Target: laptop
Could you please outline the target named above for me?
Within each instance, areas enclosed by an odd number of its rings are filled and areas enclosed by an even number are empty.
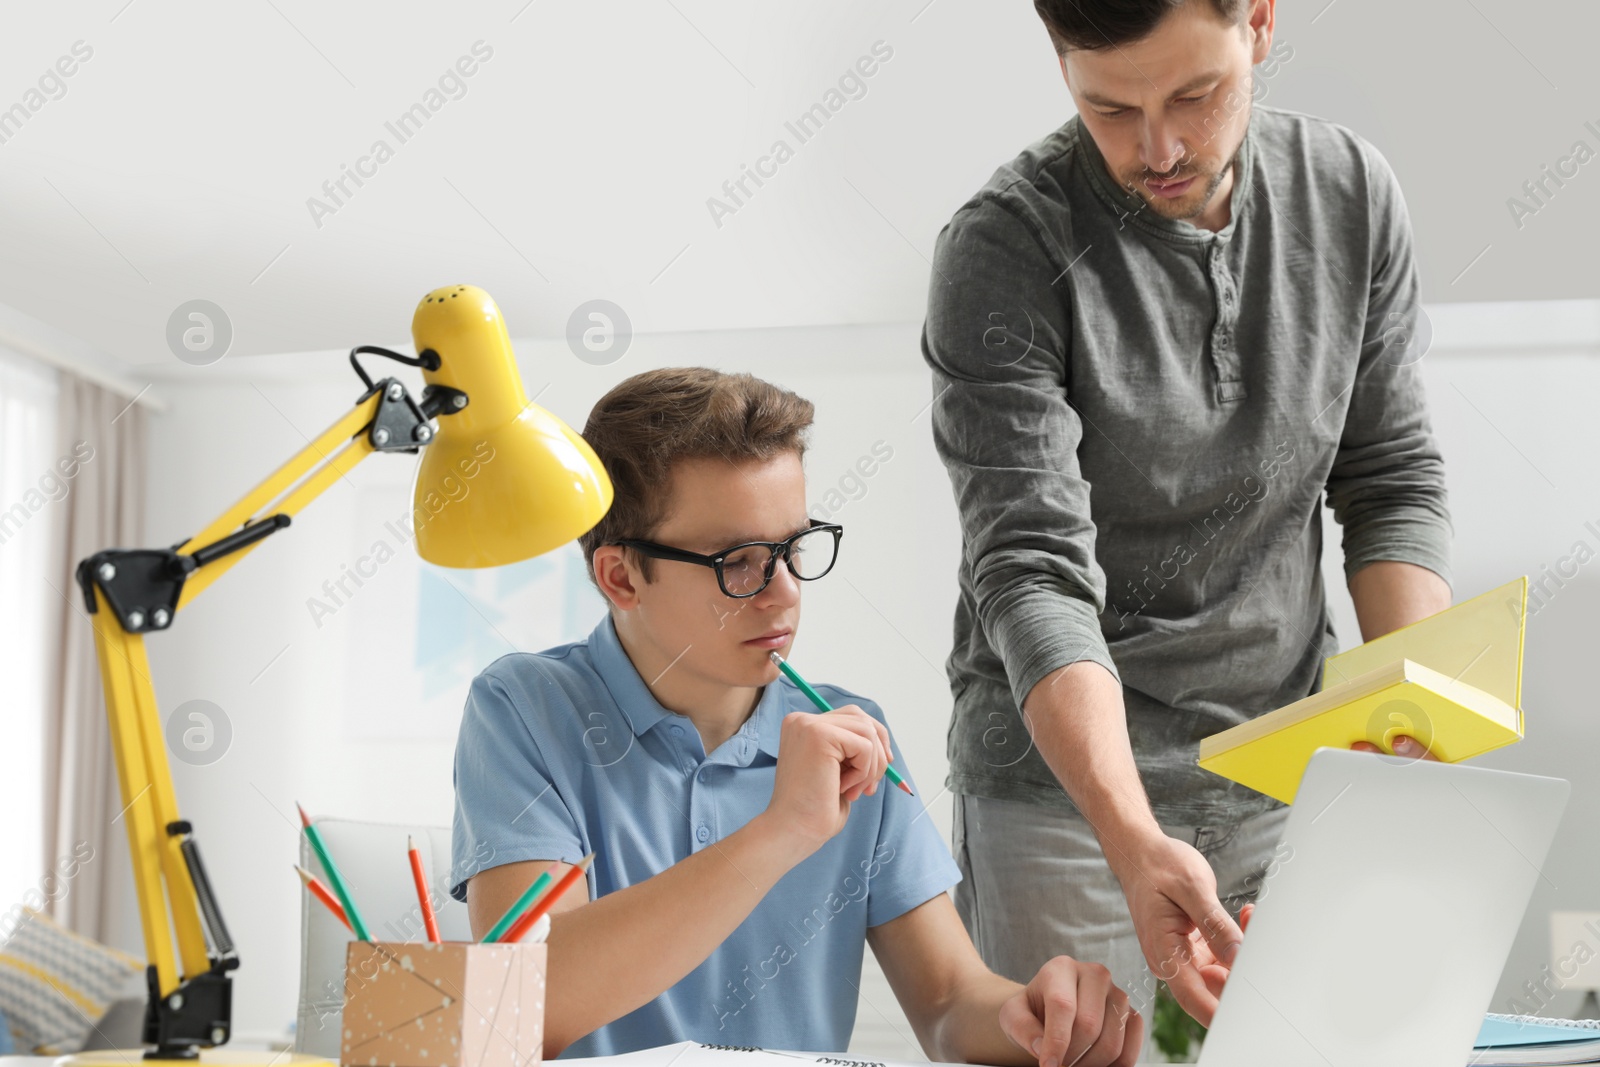
[[[1201,1050],[1201,1067],[1465,1067],[1534,887],[1546,877],[1540,872],[1568,799],[1570,784],[1564,780],[1475,767],[1324,748],[1312,756],[1284,828],[1277,868],[1262,884],[1260,898]]]

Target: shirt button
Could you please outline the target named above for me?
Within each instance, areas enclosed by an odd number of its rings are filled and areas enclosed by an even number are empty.
[[[699,841],[703,843],[708,841],[710,837],[710,830],[704,823],[697,828],[696,836]]]
[[[684,728],[679,724],[675,723],[670,725],[670,731],[676,736],[683,736],[684,732]]]

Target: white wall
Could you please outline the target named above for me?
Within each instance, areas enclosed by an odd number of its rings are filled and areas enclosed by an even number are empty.
[[[1482,758],[1482,765],[1567,778],[1573,786],[1570,804],[1494,999],[1495,1010],[1506,1011],[1526,980],[1540,981],[1550,956],[1549,910],[1600,910],[1600,858],[1592,844],[1600,807],[1600,778],[1594,771],[1600,736],[1592,668],[1600,634],[1600,561],[1577,567],[1575,559],[1600,553],[1600,474],[1593,460],[1600,451],[1600,432],[1591,409],[1600,386],[1600,346],[1554,351],[1485,350],[1466,355],[1430,357],[1427,368],[1435,421],[1449,464],[1454,525],[1457,600],[1524,573],[1553,593],[1530,603],[1524,670],[1525,741]],[[1576,1011],[1580,994],[1566,990],[1544,1012],[1558,1016]],[[1546,574],[1577,571],[1560,589]],[[1415,826],[1396,828],[1404,833],[1426,832]]]
[[[235,351],[257,354],[320,348],[402,313],[440,277],[473,277],[530,333],[557,335],[580,301],[605,295],[648,331],[905,321],[920,315],[933,239],[955,209],[1018,150],[1066,121],[1073,107],[1032,4],[989,0],[821,0],[777,5],[734,0],[544,2],[206,4],[162,4],[13,4],[0,46],[0,68],[15,72],[0,101],[8,109],[78,40],[94,54],[5,144],[0,199],[8,243],[33,254],[0,257],[0,288],[9,304],[134,362],[168,362],[167,321],[178,305],[200,296],[223,306],[235,326]],[[1513,0],[1318,0],[1277,5],[1276,39],[1293,51],[1270,78],[1266,102],[1347,123],[1387,153],[1409,196],[1428,301],[1596,296],[1587,242],[1600,220],[1597,167],[1571,162],[1575,141],[1600,147],[1599,68],[1591,58],[1600,9],[1586,0],[1544,2],[1535,21]],[[385,128],[479,40],[495,54],[405,144]],[[846,84],[825,127],[803,142],[785,126],[826,96],[877,42],[894,53],[867,81]],[[1536,218],[1514,218],[1507,204],[1548,166],[1568,173],[1561,189],[1548,181]],[[747,181],[733,218],[707,207],[748,166],[768,173],[760,188]],[[346,183],[333,218],[307,207],[338,179]],[[395,155],[378,168],[370,161],[379,138]],[[770,161],[779,139],[794,153],[780,168]],[[369,175],[358,188],[342,176],[346,166]]]
[[[345,662],[363,629],[383,635],[371,672],[414,670],[414,627],[388,631],[387,592],[419,581],[420,564],[403,552],[320,630],[304,604],[381,522],[357,504],[392,490],[385,515],[404,508],[409,459],[376,456],[187,609],[174,631],[148,641],[164,714],[193,698],[222,706],[234,729],[230,750],[212,766],[173,765],[184,815],[194,821],[245,964],[237,974],[236,1020],[240,1035],[280,1032],[294,1015],[299,888],[289,866],[296,854],[294,800],[323,815],[445,823],[451,811],[451,739],[466,680],[427,738],[377,740],[347,735],[376,711],[372,690],[352,677]],[[620,363],[600,369],[578,362],[559,341],[519,343],[524,379],[543,404],[578,427],[597,396],[624,376],[655,366],[695,363],[759,372],[817,401],[818,421],[807,466],[813,503],[881,439],[894,455],[835,516],[850,532],[836,573],[808,590],[797,652],[808,674],[874,694],[883,703],[941,830],[948,832],[951,802],[942,782],[950,700],[941,665],[950,645],[959,539],[948,483],[932,447],[928,423],[929,380],[917,350],[918,325],[641,336]],[[1423,365],[1449,470],[1456,529],[1457,598],[1557,562],[1580,539],[1600,550],[1600,488],[1591,400],[1600,385],[1600,345],[1586,321],[1537,349],[1468,347],[1494,334],[1456,314],[1441,313],[1439,344]],[[162,382],[169,410],[152,421],[149,544],[171,543],[193,531],[345,409],[358,390],[333,356],[233,359]],[[1586,568],[1529,622],[1526,694],[1528,740],[1484,763],[1573,779],[1573,804],[1511,960],[1495,1006],[1547,959],[1544,913],[1551,908],[1600,908],[1600,860],[1586,843],[1600,793],[1590,769],[1597,731],[1586,660],[1593,655],[1600,596],[1600,563]],[[915,1055],[908,1028],[880,976],[868,973],[856,1047],[882,1055]],[[482,628],[484,663],[495,654],[498,630],[513,640],[526,619],[508,618]],[[1512,340],[1530,335],[1503,311],[1488,316]],[[1339,608],[1347,645],[1356,639],[1347,602]],[[120,943],[139,949],[131,912]],[[1552,309],[1538,308],[1527,322],[1549,322]]]

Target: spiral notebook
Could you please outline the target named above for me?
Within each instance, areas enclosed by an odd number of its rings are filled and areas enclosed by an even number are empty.
[[[1600,1062],[1600,1020],[1558,1020],[1528,1015],[1513,1015],[1489,1013],[1485,1017],[1469,1063],[1470,1067],[1536,1067]]]

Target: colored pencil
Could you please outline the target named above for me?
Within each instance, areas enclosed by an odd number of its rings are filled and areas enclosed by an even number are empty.
[[[302,806],[296,803],[305,835],[316,853],[331,886],[343,908],[353,932],[360,941],[371,941],[370,936],[356,908],[345,884],[320,835]]]
[[[313,875],[302,867],[295,865],[295,869],[305,886],[315,898],[322,902],[337,919],[353,932],[353,928],[342,906],[329,890]]]
[[[523,913],[553,880],[552,872],[554,865],[553,863],[527,888],[486,934],[481,941],[486,943],[498,941],[516,922]]]
[[[428,939],[431,943],[439,943],[441,939],[419,852],[413,839],[408,835],[408,856]]]
[[[591,853],[573,867],[536,903],[525,912],[506,933],[502,940],[508,942],[518,942],[538,920],[548,912],[565,892],[574,884],[583,877],[594,859],[595,854]]]
[[[820,694],[776,651],[771,651],[770,657],[784,675],[789,678],[818,709],[823,712],[834,710]],[[909,785],[891,764],[887,768],[886,775],[892,783],[909,795],[916,796]]]

